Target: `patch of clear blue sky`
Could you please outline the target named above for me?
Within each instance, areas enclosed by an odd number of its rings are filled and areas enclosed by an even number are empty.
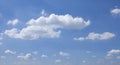
[[[19,18],[22,23],[16,27],[19,28],[24,27],[24,25],[21,25],[23,24],[30,20],[32,18],[37,18],[41,15],[40,13],[42,10],[43,9],[49,14],[53,13],[58,14],[69,14],[75,17],[82,17],[86,20],[88,20],[88,18],[91,22],[91,25],[81,30],[63,30],[61,35],[60,38],[54,39],[41,39],[29,41],[28,40],[12,39],[6,37],[2,42],[4,43],[0,48],[1,50],[0,55],[4,55],[2,51],[6,50],[4,49],[9,49],[14,50],[20,52],[25,52],[38,51],[41,53],[47,53],[48,55],[52,55],[53,53],[57,53],[60,51],[65,51],[70,53],[74,55],[73,58],[74,59],[73,63],[75,63],[77,61],[87,59],[85,60],[90,60],[91,58],[86,54],[86,51],[92,51],[94,56],[95,55],[99,57],[96,58],[100,58],[105,56],[107,51],[111,50],[112,49],[120,49],[119,39],[120,37],[120,31],[119,27],[120,23],[120,16],[114,16],[110,14],[111,9],[115,8],[115,6],[120,7],[120,1],[118,0],[0,0],[0,32],[6,30],[4,29],[8,29],[12,28],[6,25],[7,21],[12,19]],[[98,41],[82,41],[84,42],[75,41],[74,42],[73,37],[85,36],[90,32],[98,32],[96,33],[108,32],[112,32],[116,34],[116,37],[113,39],[102,41],[96,40]],[[20,26],[22,27],[19,27]]]

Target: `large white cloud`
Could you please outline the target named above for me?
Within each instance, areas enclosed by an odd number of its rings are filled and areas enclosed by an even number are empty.
[[[18,24],[19,20],[17,19],[13,19],[15,20],[10,20],[6,23],[9,25],[14,25]]]
[[[11,54],[16,54],[16,52],[14,51],[9,50],[5,50],[4,53]]]
[[[55,28],[65,28],[72,29],[70,28],[75,29],[81,29],[89,25],[90,23],[89,19],[86,23],[86,20],[85,22],[83,18],[79,17],[75,17],[75,18],[68,14],[64,15],[60,15],[52,14],[51,15],[47,17],[43,16],[42,16],[35,20],[36,19],[32,19],[26,24],[33,25],[46,26],[51,26]]]
[[[48,16],[40,16],[39,18],[35,19],[31,19],[31,20],[27,22],[27,27],[24,28],[20,30],[15,28],[8,30],[7,29],[4,33],[10,37],[13,38],[27,39],[32,40],[40,38],[55,38],[59,37],[61,33],[61,29],[81,29],[89,25],[90,25],[90,21],[88,20],[89,21],[85,21],[83,18],[79,17],[74,17],[68,14],[64,15],[60,15],[52,14]]]
[[[85,40],[105,40],[110,39],[116,36],[115,35],[115,34],[109,32],[105,32],[101,34],[92,32],[93,33],[89,33],[88,36],[84,37],[74,38],[74,40],[84,41]]]
[[[30,53],[28,53],[24,55],[20,55],[16,57],[20,59],[26,60],[30,59],[32,56],[32,54]]]
[[[116,9],[112,9],[111,12],[111,13],[116,15],[120,15],[120,8],[114,8]]]
[[[5,33],[7,35],[12,38],[18,38],[23,39],[27,39],[31,40],[41,38],[52,38],[59,37],[59,36],[61,32],[62,31],[55,31],[51,28],[46,26],[47,27],[41,26],[29,26],[25,28],[24,28],[21,30],[16,29],[14,28],[10,30],[6,30]]]

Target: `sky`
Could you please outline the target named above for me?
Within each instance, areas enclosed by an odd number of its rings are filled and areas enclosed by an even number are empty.
[[[120,31],[119,27],[120,23],[120,1],[118,0],[0,0],[0,65],[102,65],[120,65]]]

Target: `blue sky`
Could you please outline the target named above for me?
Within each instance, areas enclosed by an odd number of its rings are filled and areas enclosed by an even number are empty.
[[[120,37],[120,31],[119,27],[120,23],[120,1],[118,0],[49,0],[18,0],[0,0],[0,65],[102,65],[119,65],[120,63],[120,45],[119,41]]]

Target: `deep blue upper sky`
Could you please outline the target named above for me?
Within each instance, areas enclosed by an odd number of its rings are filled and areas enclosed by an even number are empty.
[[[120,23],[120,1],[118,0],[0,0],[0,65],[99,65],[103,64],[104,65],[119,65],[120,63],[120,42],[119,44],[120,38],[120,31],[119,27]],[[62,32],[59,34],[55,34],[60,36],[57,37],[53,37],[52,39],[51,35],[53,35],[59,30]],[[81,18],[84,20],[80,21],[76,21],[69,18],[70,15],[73,19],[77,18]],[[40,37],[31,40],[30,38],[34,38],[33,37],[34,34],[36,34]],[[16,28],[17,32],[11,31],[13,32],[5,32],[7,31],[5,30],[10,31],[14,28]],[[32,19],[36,20],[31,24],[25,24],[28,23]],[[91,21],[89,25],[85,24],[81,24],[83,23],[89,21],[87,20]],[[45,21],[39,20],[42,16],[47,19],[44,20],[42,17],[42,19]],[[14,26],[13,21],[14,23],[16,18],[18,20],[16,24]],[[110,12],[116,9],[118,9],[117,12],[119,13],[112,12]],[[52,25],[60,26],[62,27],[51,27]],[[40,29],[39,27],[43,27],[44,28],[48,30],[46,30]],[[26,32],[21,32],[24,28]],[[89,36],[91,32],[94,35]],[[106,55],[110,54],[111,54],[110,57]],[[66,14],[70,14],[69,15],[65,17]],[[50,19],[50,14],[52,18],[54,19]],[[81,41],[80,38],[85,39]],[[46,36],[41,36],[43,35],[48,35]],[[55,17],[54,15],[59,16]],[[11,21],[11,23],[7,22]],[[33,28],[29,27],[33,26]],[[52,33],[50,33],[51,31],[52,29]],[[76,38],[77,40],[73,39]],[[37,24],[34,23],[37,22]],[[53,16],[51,15],[54,14]],[[49,23],[46,22],[51,22]],[[79,29],[76,28],[81,28]]]

